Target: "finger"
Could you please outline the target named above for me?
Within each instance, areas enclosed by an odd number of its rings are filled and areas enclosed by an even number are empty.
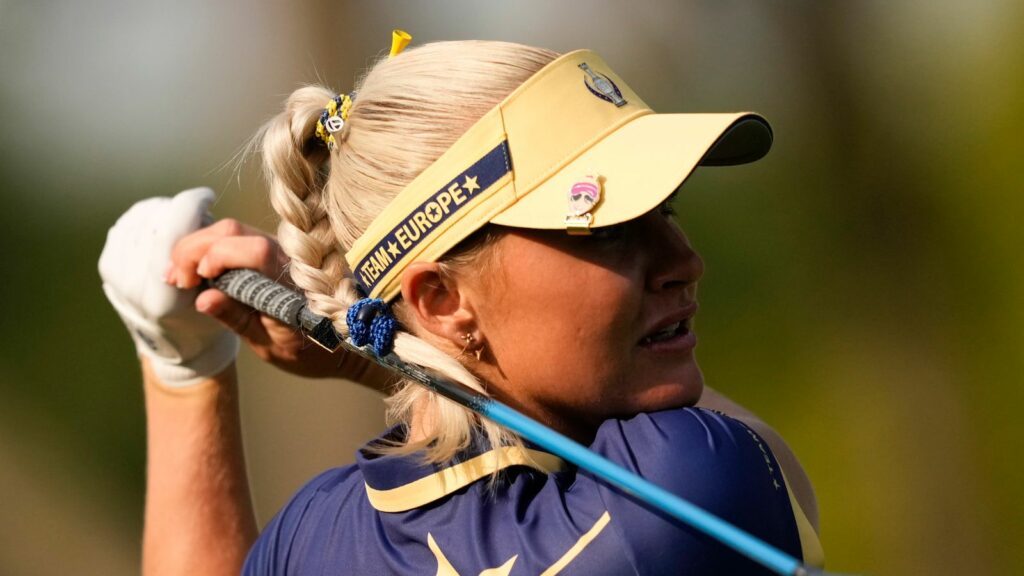
[[[180,288],[192,288],[200,283],[201,278],[196,271],[196,267],[208,250],[211,244],[225,237],[242,236],[265,236],[262,232],[241,223],[233,219],[224,219],[183,237],[176,243],[171,253],[172,267],[167,276],[169,283],[175,284]]]
[[[215,278],[228,269],[245,268],[254,269],[271,278],[279,278],[282,274],[287,258],[276,242],[266,236],[236,236],[222,238],[210,244],[205,254],[198,264],[195,272],[205,278]]]
[[[259,312],[250,307],[232,299],[217,289],[206,289],[196,298],[195,305],[197,310],[212,317],[230,330],[238,334],[248,341],[262,343],[267,340],[266,330],[259,319]]]

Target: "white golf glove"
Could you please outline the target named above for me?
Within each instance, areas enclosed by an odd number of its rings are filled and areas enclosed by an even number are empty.
[[[139,201],[123,214],[109,231],[99,262],[99,270],[105,294],[128,328],[139,352],[149,357],[155,373],[166,386],[185,387],[196,383],[223,370],[235,359],[238,349],[238,337],[211,318],[195,310],[194,301],[200,289],[180,290],[165,283],[162,276],[169,263],[172,248],[179,239],[201,227],[208,208],[216,196],[210,188],[196,188],[179,193],[173,198],[159,197]]]

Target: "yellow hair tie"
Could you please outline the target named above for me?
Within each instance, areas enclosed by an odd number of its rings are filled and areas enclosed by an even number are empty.
[[[333,151],[337,144],[334,134],[341,131],[349,117],[349,113],[353,103],[352,95],[340,94],[329,101],[326,105],[317,122],[315,134],[322,141]],[[392,34],[392,45],[389,58],[400,54],[411,41],[412,36],[403,30],[395,29]]]
[[[334,134],[341,131],[349,115],[353,100],[348,94],[340,94],[329,101],[318,119],[316,129],[316,136],[328,146],[329,150],[333,150],[336,145]]]

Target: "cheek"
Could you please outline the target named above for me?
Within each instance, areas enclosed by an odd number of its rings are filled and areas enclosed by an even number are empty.
[[[621,385],[632,369],[632,354],[639,308],[626,280],[599,267],[582,265],[577,261],[549,268],[551,274],[535,274],[524,281],[510,281],[500,303],[506,313],[495,323],[492,342],[503,372],[508,380],[537,397],[544,397],[552,403],[583,405],[591,404],[608,395],[610,390]]]

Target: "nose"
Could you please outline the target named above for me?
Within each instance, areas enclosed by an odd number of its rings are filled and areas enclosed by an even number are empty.
[[[656,210],[643,217],[644,237],[648,244],[644,251],[648,256],[647,288],[654,292],[686,287],[695,283],[702,277],[704,270],[703,260],[689,242],[679,225],[669,216],[663,215]]]

